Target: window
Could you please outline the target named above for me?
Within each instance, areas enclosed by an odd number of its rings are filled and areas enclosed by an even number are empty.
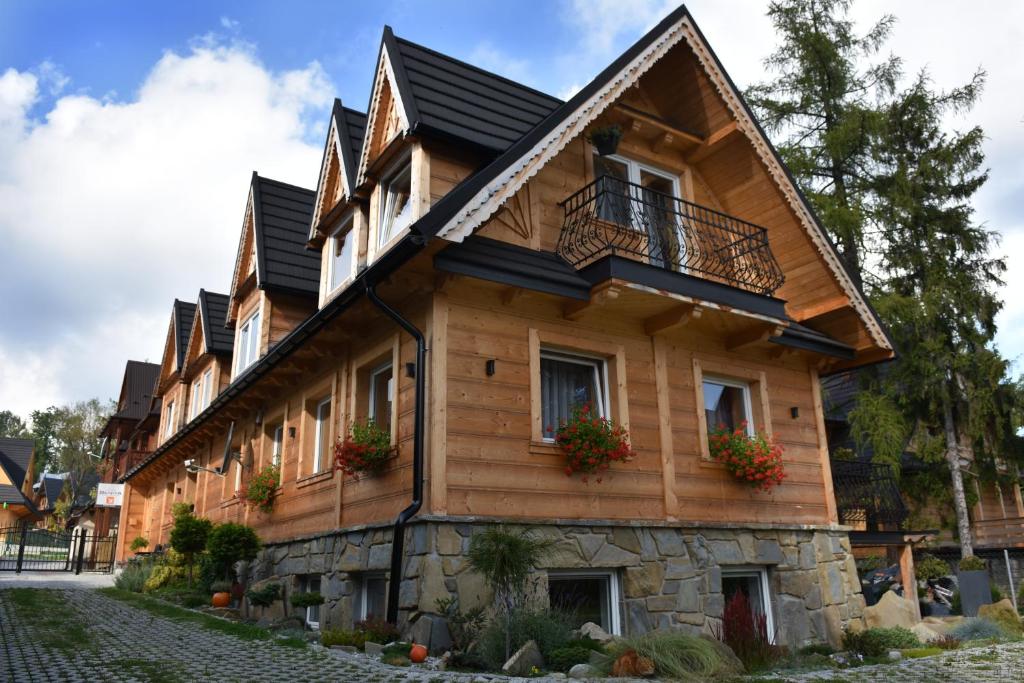
[[[604,360],[558,352],[541,351],[541,400],[543,424],[543,439],[553,439],[560,422],[570,419],[574,407],[589,404],[597,415],[607,417],[607,380]]]
[[[168,402],[167,409],[167,418],[165,426],[165,437],[173,434],[175,428],[174,424],[175,420],[175,402],[172,400]]]
[[[774,642],[775,636],[775,630],[769,595],[769,588],[767,571],[762,568],[745,569],[722,569],[722,590],[726,603],[738,592],[742,592],[750,604],[751,610],[755,618],[764,615],[766,622],[768,635]]]
[[[275,427],[272,433],[272,440],[271,463],[275,466],[280,466],[282,453],[284,427],[283,424]]]
[[[203,374],[203,409],[207,408],[210,404],[212,397],[213,386],[212,367]]]
[[[407,163],[386,182],[383,189],[378,234],[378,246],[384,246],[395,236],[411,224],[413,211],[411,197],[411,163]]]
[[[234,461],[235,473],[235,481],[234,488],[235,492],[241,491],[242,487],[242,483],[243,465],[240,458]]]
[[[300,579],[300,592],[305,593],[320,592],[321,588],[321,578],[318,576],[305,576]],[[306,608],[305,620],[307,625],[314,629],[318,629],[320,624],[320,605],[311,605]]]
[[[194,381],[192,385],[192,396],[190,408],[190,419],[194,418],[201,410],[202,392],[202,380],[201,378]]]
[[[325,459],[329,451],[331,404],[331,397],[328,396],[317,403],[315,409],[315,425],[314,446],[311,475],[322,471]]]
[[[393,366],[392,362],[388,361],[371,370],[369,381],[369,399],[367,416],[383,429],[390,431],[394,388]]]
[[[680,196],[678,177],[628,158],[614,155],[601,156],[594,153],[594,175],[601,183],[597,209],[599,217],[608,221],[631,226],[636,230],[647,233],[647,251],[653,265],[677,264],[684,236],[678,215],[680,207],[677,200]]]
[[[732,431],[741,426],[745,421],[747,433],[753,435],[754,431],[753,416],[751,405],[750,387],[748,383],[718,378],[704,377],[702,385],[703,389],[705,416],[709,433],[722,427]]]
[[[349,279],[354,271],[354,262],[356,250],[356,236],[353,227],[353,220],[349,219],[339,227],[331,237],[329,242],[330,258],[328,267],[329,277],[329,288],[332,292]]]
[[[254,362],[258,356],[259,346],[260,311],[257,311],[245,321],[239,331],[237,345],[236,376]]]
[[[360,620],[375,619],[384,619],[386,614],[387,579],[385,575],[381,573],[365,574],[360,583],[358,615]]]
[[[192,395],[189,419],[193,419],[207,407],[209,406],[212,395],[212,369],[208,369],[203,375],[195,380],[192,385]]]
[[[589,622],[597,623],[609,634],[617,635],[621,633],[619,608],[620,594],[618,575],[612,571],[561,571],[549,570],[548,577],[549,602],[552,609],[559,609],[574,615],[574,628]]]

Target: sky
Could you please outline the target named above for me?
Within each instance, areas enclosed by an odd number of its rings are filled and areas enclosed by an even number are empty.
[[[314,189],[333,97],[365,111],[383,25],[391,25],[396,34],[564,98],[582,86],[677,4],[663,0],[480,0],[340,2],[224,2],[189,0],[161,4],[105,1],[6,0],[0,4],[0,407],[27,417],[32,410],[88,398],[117,396],[126,359],[160,361],[174,298],[195,301],[200,287],[226,293],[235,257],[251,172]],[[990,180],[977,197],[977,218],[1004,236],[999,249],[1009,264],[997,345],[1010,359],[1024,356],[1024,89],[1018,53],[1024,42],[1024,3],[976,0],[965,13],[962,3],[948,0],[857,1],[851,16],[865,29],[887,11],[899,19],[886,49],[903,58],[907,77],[926,67],[939,88],[964,84],[980,66],[989,73],[983,99],[969,115],[948,121],[952,128],[984,127]],[[761,61],[777,44],[762,0],[693,0],[687,6],[732,77],[742,88],[767,77]]]

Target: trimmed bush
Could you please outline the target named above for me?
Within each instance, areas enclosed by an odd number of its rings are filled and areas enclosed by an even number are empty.
[[[982,571],[987,568],[986,561],[976,556],[971,555],[963,558],[959,561],[959,571]]]
[[[882,628],[877,627],[858,632],[846,632],[843,637],[843,645],[846,650],[860,654],[865,657],[880,657],[892,650],[908,649],[921,647],[921,643],[914,633],[903,627]]]
[[[940,578],[949,575],[951,571],[950,565],[944,561],[930,554],[925,554],[920,559],[915,562],[915,576],[919,581],[923,581]]]
[[[363,649],[367,640],[365,632],[358,630],[327,629],[322,631],[320,636],[321,644],[327,648],[333,645],[352,646]]]
[[[294,608],[305,608],[322,605],[325,600],[321,593],[314,591],[308,592],[296,593],[291,596],[290,602]]]
[[[115,579],[115,586],[119,589],[139,593],[143,592],[145,585],[151,574],[154,566],[150,563],[135,562],[127,565]]]
[[[208,535],[206,545],[210,560],[217,575],[226,578],[232,578],[235,563],[245,560],[250,561],[255,558],[261,546],[259,538],[251,527],[241,524],[228,522],[214,526]]]
[[[262,588],[256,589],[251,588],[247,590],[245,594],[251,605],[259,607],[268,607],[281,597],[281,584],[277,582],[267,582]]]
[[[570,641],[564,646],[551,651],[549,655],[545,656],[545,663],[550,670],[555,671],[567,672],[573,665],[590,662],[590,652],[604,652],[603,647],[597,641],[587,638],[585,639],[575,639]]]
[[[529,640],[535,640],[545,660],[555,651],[569,645],[573,623],[569,615],[555,611],[517,609],[510,613],[507,618],[494,619],[486,626],[480,635],[478,645],[480,658],[489,669],[499,670],[506,660],[506,642],[511,652],[515,652]]]
[[[948,636],[955,638],[963,642],[974,640],[1001,639],[1004,635],[1003,629],[997,623],[981,618],[967,618],[949,631]]]

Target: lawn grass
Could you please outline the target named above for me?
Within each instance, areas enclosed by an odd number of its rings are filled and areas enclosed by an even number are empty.
[[[303,648],[307,645],[304,639],[296,638],[275,638],[270,631],[254,625],[234,622],[176,606],[163,601],[139,594],[115,588],[101,588],[97,591],[110,598],[115,599],[152,614],[179,623],[189,623],[211,630],[234,636],[244,640],[269,640],[282,647]]]
[[[44,648],[67,652],[76,651],[86,648],[92,647],[86,624],[73,608],[69,606],[61,593],[53,590],[30,588],[11,588],[0,592],[0,599],[7,599],[19,624],[33,632],[34,639]]]

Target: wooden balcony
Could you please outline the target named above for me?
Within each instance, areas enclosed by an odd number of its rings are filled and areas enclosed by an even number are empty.
[[[859,461],[831,460],[833,484],[840,523],[868,531],[899,531],[908,515],[908,510],[902,500],[897,482],[890,466]]]
[[[673,272],[702,278],[760,295],[771,297],[784,281],[784,275],[769,246],[765,229],[735,217],[611,176],[602,176],[561,202],[565,217],[557,248],[558,255],[579,270],[608,256],[620,256]]]
[[[1011,517],[1001,519],[977,520],[972,523],[973,540],[976,547],[993,548],[1017,548],[1024,547],[1024,517]]]

